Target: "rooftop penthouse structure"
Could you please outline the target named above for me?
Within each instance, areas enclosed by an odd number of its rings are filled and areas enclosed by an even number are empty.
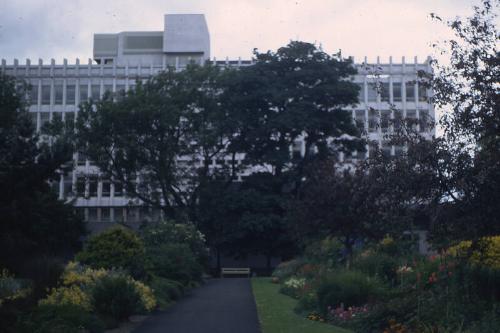
[[[38,131],[45,122],[57,118],[70,122],[75,120],[80,103],[89,99],[97,100],[107,91],[116,92],[133,88],[138,80],[146,80],[170,66],[180,71],[192,61],[202,64],[207,63],[225,67],[252,66],[252,60],[230,59],[219,60],[210,58],[210,38],[204,15],[183,15],[165,15],[164,31],[150,32],[124,32],[113,34],[95,34],[93,58],[82,63],[78,58],[72,65],[65,59],[61,65],[52,60],[46,65],[41,59],[34,64],[28,59],[22,65],[16,58],[10,65],[2,59],[0,70],[4,73],[26,81],[31,85],[29,110]],[[401,146],[390,146],[383,137],[393,130],[391,121],[394,117],[394,110],[398,110],[403,117],[416,120],[416,129],[428,137],[434,135],[434,129],[427,126],[429,119],[434,119],[434,108],[428,101],[429,91],[418,83],[417,76],[419,71],[431,71],[429,60],[419,62],[417,58],[407,61],[404,57],[397,61],[391,57],[383,63],[379,58],[370,63],[366,58],[360,63],[355,63],[358,73],[351,78],[360,87],[359,104],[349,109],[355,122],[371,141],[377,142],[385,154],[396,155],[406,149]],[[74,170],[66,175],[61,175],[60,182],[52,184],[62,200],[75,200],[75,206],[82,211],[87,221],[103,224],[119,221],[134,223],[161,218],[161,212],[140,206],[130,206],[130,200],[121,186],[101,177],[98,169],[82,154],[74,153]],[[365,158],[370,155],[370,146],[364,152],[355,153],[351,156],[340,155],[340,159],[347,162]],[[294,153],[304,153],[304,142],[297,142],[292,149]],[[214,160],[213,168],[221,161]]]

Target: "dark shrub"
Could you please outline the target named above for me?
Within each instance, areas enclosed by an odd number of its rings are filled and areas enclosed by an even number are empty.
[[[92,301],[92,305],[96,313],[104,318],[110,318],[119,321],[127,318],[131,315],[142,310],[142,304],[140,296],[133,283],[131,280],[124,276],[117,275],[115,276],[106,276],[99,279],[91,291]]]
[[[353,271],[337,271],[327,277],[320,284],[317,291],[319,309],[322,313],[326,313],[328,307],[337,307],[343,304],[345,307],[352,306],[360,306],[373,301],[380,297],[383,291],[383,287],[377,279],[369,277],[361,272]]]
[[[162,221],[154,224],[148,224],[142,231],[142,237],[147,248],[153,248],[167,244],[179,243],[180,244],[186,244],[199,263],[204,266],[208,264],[209,257],[204,235],[199,231],[193,223],[176,223],[173,221]]]
[[[395,257],[388,254],[382,253],[365,253],[367,254],[362,254],[355,259],[353,265],[354,268],[372,277],[376,277],[393,285],[397,282],[397,269],[399,265],[399,260]]]
[[[91,333],[98,333],[104,331],[104,325],[96,316],[87,312],[81,306],[70,304],[63,305],[40,305],[29,315],[21,318],[18,330],[19,332],[34,333],[80,333],[84,330]]]
[[[309,313],[318,309],[318,299],[316,294],[314,293],[306,293],[300,297],[296,307],[295,310],[299,313]]]
[[[275,269],[272,274],[273,277],[278,277],[279,281],[283,281],[292,276],[296,274],[299,269],[305,264],[303,260],[301,259],[294,259],[292,260],[283,262],[278,265]]]
[[[328,237],[320,241],[315,241],[310,244],[306,247],[304,255],[307,259],[308,262],[316,263],[320,263],[329,267],[335,267],[339,265],[343,258],[342,252],[343,246],[339,240],[335,238]]]
[[[18,275],[33,281],[33,298],[37,299],[45,296],[46,290],[55,287],[64,269],[65,261],[61,258],[43,255],[39,256],[34,256],[25,262],[24,266]]]
[[[178,282],[173,280],[155,276],[152,279],[150,285],[153,290],[155,296],[160,307],[160,308],[164,309],[173,302],[181,298],[184,292],[182,284]]]
[[[192,281],[200,281],[201,279],[203,270],[201,265],[196,258],[187,244],[175,244],[164,244],[154,247],[148,248],[148,258],[151,264],[151,269],[153,274],[161,277],[178,281],[187,286]]]
[[[473,323],[467,333],[496,333],[500,332],[500,307],[485,314],[482,319],[478,321]]]
[[[78,253],[74,259],[93,268],[103,268],[107,269],[116,268],[122,268],[126,270],[135,278],[143,278],[145,273],[145,250],[143,242],[134,232],[122,227],[114,227],[90,238],[85,245],[84,250]]]

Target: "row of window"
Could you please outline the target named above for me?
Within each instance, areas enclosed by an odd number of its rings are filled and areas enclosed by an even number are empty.
[[[63,84],[58,84],[54,86],[53,94],[51,94],[51,85],[41,85],[40,102],[41,105],[75,105],[90,99],[97,100],[101,98],[101,84],[92,85],[84,84],[80,85],[77,92],[77,86],[70,84],[66,85],[66,101],[63,101]],[[32,105],[38,104],[39,92],[39,85],[32,85],[29,95],[29,100]],[[113,85],[103,85],[103,93],[113,91]],[[116,85],[116,91],[124,91],[127,87],[124,85]]]
[[[377,83],[366,83],[366,87],[364,83],[358,83],[360,88],[358,97],[360,102],[375,102],[379,101],[386,102],[401,102],[404,100],[407,102],[415,102],[417,99],[423,102],[428,100],[427,88],[424,85],[413,82],[393,82],[391,87],[391,83],[387,82],[379,82]]]
[[[379,101],[386,102],[402,102],[404,100],[408,102],[414,102],[418,99],[420,101],[427,101],[428,95],[425,87],[414,82],[392,82],[392,91],[390,82],[383,82],[381,83],[368,83],[366,86],[362,83],[358,83],[360,88],[358,97],[360,102],[375,102]],[[86,101],[89,99],[98,100],[101,96],[101,84],[80,84],[77,92],[76,85],[66,84],[66,101],[63,101],[63,83],[54,85],[53,95],[51,92],[51,85],[41,85],[40,105],[74,105],[80,102]],[[35,84],[32,87],[29,95],[31,104],[37,104],[39,96],[39,86]],[[113,86],[106,83],[103,87],[103,94],[108,91],[113,92]],[[116,91],[121,91],[126,89],[126,85],[116,85]]]
[[[397,118],[393,118],[391,110],[379,110],[371,109],[367,111],[363,110],[356,110],[355,113],[354,119],[359,129],[363,131],[368,130],[369,133],[377,133],[379,128],[384,133],[389,131],[391,125],[397,128],[401,125],[401,119]],[[431,121],[428,110],[419,110],[419,116],[417,121],[417,113],[415,109],[406,110],[406,119],[414,120],[413,124],[415,127],[418,123],[420,132],[425,132],[429,130],[429,121]],[[64,120],[69,124],[75,121],[75,112],[52,112],[52,120],[57,119],[62,120],[64,115]],[[50,112],[39,112],[40,116],[40,127],[50,121]],[[38,119],[38,112],[32,112],[31,115],[33,123],[36,127]]]
[[[417,119],[417,111],[413,109],[406,110],[406,118],[404,119],[398,115],[393,115],[391,110],[379,110],[371,109],[367,111],[363,110],[355,110],[355,121],[357,126],[362,132],[375,133],[379,132],[379,128],[382,133],[386,133],[390,131],[391,127],[397,130],[403,125],[403,121],[406,121],[408,125],[414,129],[418,128],[421,133],[429,131],[432,126],[432,120],[429,114],[428,110],[419,110],[419,115]]]
[[[63,177],[62,184],[63,184],[62,193],[60,193],[59,183],[55,181],[52,185],[55,193],[59,193],[61,197],[67,197],[96,198],[101,198],[122,197],[126,195],[126,191],[122,183],[116,182],[113,183],[109,180],[100,178],[98,175],[80,175],[76,177],[76,181],[74,183],[72,173],[70,173]],[[402,146],[393,146],[384,141],[382,141],[380,145],[382,152],[388,155],[399,155],[403,148]],[[356,159],[365,159],[373,148],[367,147],[367,151],[354,152],[347,155],[344,153],[342,158],[345,160]],[[300,144],[296,144],[292,150],[292,154],[297,154],[297,158],[301,155]],[[85,164],[85,157],[80,156],[78,160],[78,164]],[[244,175],[240,178],[243,179]]]
[[[83,207],[78,209],[85,221],[92,222],[144,222],[157,221],[161,220],[161,211],[158,209],[153,209],[149,207]]]
[[[36,127],[38,123],[38,114],[40,117],[40,128],[51,120],[50,115],[51,117],[51,112],[30,112],[31,119],[34,126]],[[70,124],[74,123],[75,119],[75,112],[52,112],[52,121],[57,120],[63,120],[68,124]]]

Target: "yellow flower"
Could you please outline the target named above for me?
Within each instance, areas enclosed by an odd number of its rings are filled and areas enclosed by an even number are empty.
[[[132,281],[141,298],[141,300],[144,306],[147,311],[152,311],[156,306],[156,300],[154,296],[153,291],[149,287],[138,281],[132,279]]]
[[[500,235],[498,236],[486,237],[479,239],[479,248],[483,251],[477,250],[473,251],[469,259],[471,263],[484,265],[485,266],[496,269],[500,269]],[[453,256],[461,256],[459,257],[467,256],[472,243],[471,241],[463,241],[458,244],[448,249],[447,253]]]
[[[89,296],[78,286],[73,286],[67,287],[64,286],[60,287],[51,289],[49,294],[46,298],[39,301],[39,305],[54,304],[70,304],[79,305],[89,312],[91,309],[91,304]]]

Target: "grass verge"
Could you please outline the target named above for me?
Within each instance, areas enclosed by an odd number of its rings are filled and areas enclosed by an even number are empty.
[[[271,283],[270,278],[252,278],[252,287],[255,300],[257,307],[262,333],[352,333],[351,331],[336,327],[328,324],[311,321],[298,315],[294,312],[294,308],[297,302],[295,299],[279,293],[279,285]]]

